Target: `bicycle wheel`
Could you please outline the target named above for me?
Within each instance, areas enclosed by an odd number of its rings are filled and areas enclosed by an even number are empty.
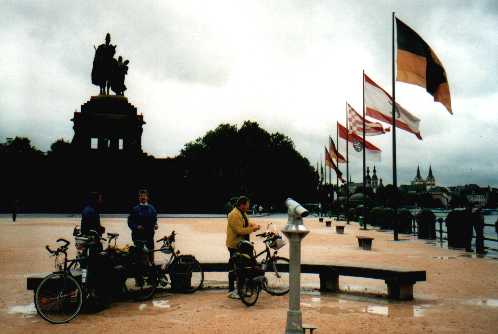
[[[255,280],[248,278],[243,278],[237,280],[238,293],[241,300],[246,306],[253,306],[257,301],[259,297],[260,289],[260,285]]]
[[[204,273],[200,264],[195,258],[191,257],[191,258],[186,259],[187,266],[186,267],[186,281],[185,288],[184,292],[189,293],[193,293],[201,288],[204,280]]]
[[[56,324],[66,323],[72,320],[80,313],[83,302],[83,294],[81,286],[72,276],[64,273],[53,273],[44,278],[40,283],[35,291],[34,300],[35,306],[38,313],[42,318],[51,323]]]
[[[145,264],[138,267],[129,275],[128,274],[125,280],[124,279],[123,289],[125,293],[128,297],[137,301],[142,301],[150,299],[156,291],[158,283],[158,276],[156,268],[150,263],[146,265]]]
[[[276,257],[270,260],[266,264],[266,270],[265,275],[266,279],[266,283],[263,287],[265,291],[272,295],[279,296],[286,295],[289,291],[289,259],[282,257]]]

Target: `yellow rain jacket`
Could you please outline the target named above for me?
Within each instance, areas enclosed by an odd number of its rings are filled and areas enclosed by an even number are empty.
[[[244,219],[243,214],[238,208],[234,208],[228,215],[227,231],[226,242],[226,247],[233,249],[237,249],[238,243],[246,236],[253,232],[253,228],[249,226],[249,222],[246,223]],[[247,217],[248,216],[244,214]]]

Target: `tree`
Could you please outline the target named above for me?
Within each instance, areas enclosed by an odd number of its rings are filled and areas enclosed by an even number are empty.
[[[73,155],[73,152],[71,143],[67,142],[63,139],[61,138],[51,144],[50,149],[47,153],[48,157],[60,159],[69,158]]]

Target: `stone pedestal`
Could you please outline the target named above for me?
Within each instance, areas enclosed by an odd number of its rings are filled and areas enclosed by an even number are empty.
[[[142,152],[141,143],[142,127],[144,123],[142,115],[137,114],[137,108],[130,103],[126,97],[122,96],[101,95],[97,96],[92,96],[91,99],[81,106],[81,112],[75,112],[72,121],[73,122],[74,136],[72,142],[76,149],[83,151],[112,152],[121,152],[131,154],[138,154]]]

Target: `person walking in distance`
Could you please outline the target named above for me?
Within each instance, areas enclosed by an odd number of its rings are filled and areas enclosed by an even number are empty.
[[[235,289],[235,274],[232,261],[232,257],[237,251],[238,244],[241,240],[245,240],[249,241],[249,235],[254,232],[260,229],[260,226],[256,224],[250,223],[247,214],[250,209],[250,202],[249,198],[245,196],[240,196],[235,206],[228,216],[226,235],[226,244],[230,257],[228,265],[229,269],[228,280],[229,278],[229,291],[228,298],[238,299],[239,297]]]

